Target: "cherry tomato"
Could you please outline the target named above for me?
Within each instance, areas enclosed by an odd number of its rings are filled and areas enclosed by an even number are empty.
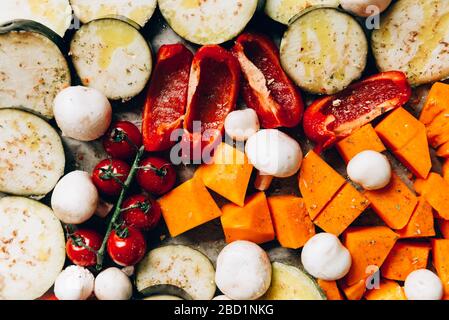
[[[142,144],[142,136],[139,130],[133,123],[126,121],[118,121],[113,124],[109,130],[105,135],[103,139],[103,145],[105,150],[111,157],[124,160],[128,160],[134,157]]]
[[[130,166],[125,162],[121,160],[115,159],[105,159],[100,162],[94,169],[92,174],[92,178],[93,182],[101,194],[109,196],[115,196],[119,195],[122,189],[123,184],[127,178],[129,174],[130,170]]]
[[[68,239],[66,245],[66,249],[67,255],[71,261],[75,264],[83,267],[87,267],[92,266],[96,264],[96,251],[100,249],[102,242],[102,238],[97,232],[90,230],[78,230],[71,234]]]
[[[125,223],[125,225],[135,227],[139,229],[148,230],[153,229],[158,223],[161,217],[161,213],[159,205],[153,199],[148,196],[144,195],[134,195],[129,197],[123,202],[122,209],[122,217]]]
[[[138,184],[146,191],[153,194],[158,195],[162,195],[166,193],[172,189],[176,181],[176,173],[172,165],[167,161],[163,159],[154,157],[149,157],[141,161],[140,168],[137,173],[136,179]]]
[[[113,261],[117,264],[121,266],[132,266],[138,263],[144,256],[146,252],[146,243],[144,237],[142,233],[139,229],[132,227],[125,227],[117,230],[113,230],[110,235],[107,242],[107,250],[109,255]]]

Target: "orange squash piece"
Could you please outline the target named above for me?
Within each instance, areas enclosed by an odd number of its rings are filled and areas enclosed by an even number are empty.
[[[379,287],[368,291],[365,295],[365,300],[407,300],[403,287],[402,287],[395,281],[384,279],[382,279]]]
[[[439,147],[436,153],[436,154],[438,157],[449,158],[449,141],[448,141],[440,146]]]
[[[429,93],[425,104],[422,110],[419,120],[427,126],[429,124],[441,113],[449,108],[449,103],[448,99],[449,95],[449,85],[440,82],[436,82],[432,87]]]
[[[445,239],[432,239],[432,246],[433,264],[443,284],[445,298],[449,298],[449,240]]]
[[[338,142],[336,145],[338,151],[347,164],[354,156],[363,151],[370,150],[381,152],[385,151],[386,149],[371,124],[368,124],[355,131],[353,134]]]
[[[361,300],[367,290],[365,280],[363,279],[354,284],[349,286],[343,283],[341,286],[344,293],[344,294],[348,300]]]
[[[187,231],[221,216],[221,212],[219,208],[201,180],[196,177],[182,184],[165,195],[158,200],[165,222],[172,237],[177,236]]]
[[[425,126],[411,114],[403,108],[398,108],[388,115],[381,123],[376,126],[375,130],[381,139],[390,149],[395,150],[401,149],[408,144],[410,140],[412,140],[419,130],[425,130]]]
[[[445,160],[442,167],[442,171],[443,179],[447,182],[449,183],[449,159],[445,159]]]
[[[444,219],[449,220],[449,184],[439,174],[431,172],[427,179],[421,186],[421,191],[423,196],[426,200],[436,211],[439,217]]]
[[[341,176],[318,155],[311,150],[305,157],[303,161],[299,175],[299,188],[305,202],[307,210],[312,220],[314,220],[322,210],[338,191],[345,183],[345,179]]]
[[[406,226],[410,219],[418,202],[417,198],[411,190],[404,183],[397,174],[393,173],[390,183],[384,189],[369,191],[365,191],[365,196],[371,201],[371,206],[374,210],[383,220],[388,226],[394,229],[401,229]]]
[[[338,236],[369,206],[369,201],[350,184],[346,183],[343,187],[328,204],[313,222],[325,231]]]
[[[345,279],[347,285],[351,286],[362,280],[364,280],[371,275],[370,271],[372,271],[371,266],[376,266],[380,268],[393,247],[399,236],[388,227],[380,226],[373,227],[352,227],[347,229],[343,235],[343,243],[352,255],[352,263],[351,268]]]
[[[327,300],[344,300],[344,298],[338,287],[336,283],[336,281],[327,281],[319,279],[317,281],[319,286],[324,292],[327,298]]]
[[[445,239],[449,239],[449,220],[439,219],[437,221],[439,228],[439,229],[441,233]]]
[[[238,206],[234,204],[228,204],[222,207],[223,214],[221,218],[221,221],[225,236],[228,243],[238,240],[245,240],[260,244],[274,240],[275,234],[265,193],[259,192],[249,197],[246,201],[243,207]]]
[[[419,201],[411,218],[407,225],[403,229],[397,230],[397,232],[401,238],[415,238],[430,237],[435,236],[434,219],[433,215],[432,208],[423,197],[419,197]]]
[[[392,151],[395,155],[415,176],[422,178],[426,178],[431,170],[432,164],[430,154],[429,147],[425,130],[422,127],[417,133],[405,146],[400,149]]]
[[[308,214],[303,199],[298,197],[287,195],[281,196],[268,197],[268,205],[270,210],[276,236],[282,247],[296,249],[303,247],[306,242],[315,234],[315,227]]]
[[[381,268],[381,272],[382,276],[390,280],[405,281],[406,277],[412,272],[419,269],[426,269],[430,250],[430,246],[426,243],[397,242],[386,259]]]
[[[449,140],[449,112],[445,111],[436,116],[434,120],[426,127],[427,131],[427,135],[429,142],[433,147],[437,147],[443,144]]]
[[[251,175],[253,167],[249,162],[245,154],[241,151],[225,143],[221,143],[216,149],[213,158],[213,164],[208,164],[202,165],[195,174],[202,178],[205,185],[210,189],[232,202],[240,206],[243,206],[248,185]]]

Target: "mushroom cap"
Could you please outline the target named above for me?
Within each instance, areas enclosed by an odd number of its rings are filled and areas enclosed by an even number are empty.
[[[115,267],[111,267],[102,271],[102,272],[98,274],[95,280],[95,285],[94,292],[96,297],[100,300],[128,300],[132,297],[133,289],[132,284],[130,280],[126,274],[121,270]]]
[[[412,272],[408,275],[405,281],[404,285],[404,289],[406,296],[408,300],[441,300],[443,296],[443,286],[440,278],[436,274],[429,270],[425,269],[420,269]]]
[[[237,110],[229,113],[225,120],[224,126],[226,134],[234,140],[239,141],[245,141],[259,130],[260,128],[259,120],[256,112],[252,109],[247,109],[243,110]]]
[[[250,137],[247,142],[245,148],[245,152],[251,164],[263,174],[281,178],[289,177],[297,173],[301,165],[303,157],[303,153],[298,142],[286,134],[276,129],[265,129],[258,132]]]
[[[384,11],[391,4],[392,0],[341,0],[341,5],[343,9],[361,17],[366,17],[373,16]]]
[[[376,190],[381,189],[388,185],[391,179],[392,173],[391,166],[386,156],[378,152],[370,150],[366,150],[359,153],[350,160],[347,167],[347,172],[350,179],[359,184],[366,190]]]
[[[56,296],[59,300],[84,300],[88,299],[91,295],[93,291],[94,287],[94,277],[92,273],[87,269],[76,265],[71,265],[61,272],[57,278],[55,282],[54,288],[54,292]]]

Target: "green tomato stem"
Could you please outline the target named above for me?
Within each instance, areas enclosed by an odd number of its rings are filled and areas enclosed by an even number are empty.
[[[144,153],[144,147],[141,147],[138,151],[135,158],[129,174],[123,185],[123,186],[110,221],[109,221],[107,229],[101,246],[97,253],[97,261],[96,268],[98,271],[102,270],[103,266],[104,255],[108,239],[115,225],[121,214],[121,207],[126,195],[129,188],[139,168],[139,163]]]

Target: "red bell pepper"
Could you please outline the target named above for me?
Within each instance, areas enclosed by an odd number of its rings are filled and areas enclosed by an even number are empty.
[[[239,61],[244,76],[242,80],[242,94],[247,106],[255,110],[263,128],[293,127],[299,124],[303,114],[304,105],[299,90],[289,78],[283,70],[280,63],[279,52],[276,46],[268,37],[259,34],[245,33],[238,37],[232,51]]]
[[[165,150],[173,146],[176,141],[171,141],[170,137],[173,131],[182,127],[182,122],[186,107],[189,78],[193,55],[183,44],[174,44],[172,45],[165,45],[161,47],[158,53],[157,60],[152,79],[148,91],[143,116],[143,129],[142,127],[144,145],[147,151],[160,151]]]
[[[207,45],[199,49],[195,55],[193,60],[190,78],[187,107],[184,123],[184,131],[183,142],[188,144],[190,151],[189,155],[191,159],[198,160],[202,155],[203,150],[207,147],[211,147],[221,140],[224,128],[224,121],[228,114],[235,109],[236,103],[238,96],[240,80],[240,67],[237,61],[233,55],[223,48],[217,45]]]
[[[307,108],[304,115],[303,125],[306,136],[311,140],[316,143],[315,151],[319,152],[330,147],[339,140],[349,135],[355,130],[368,123],[383,114],[389,111],[404,105],[411,98],[411,89],[404,73],[396,71],[391,71],[374,75],[364,80],[354,84],[337,94],[318,99]]]

